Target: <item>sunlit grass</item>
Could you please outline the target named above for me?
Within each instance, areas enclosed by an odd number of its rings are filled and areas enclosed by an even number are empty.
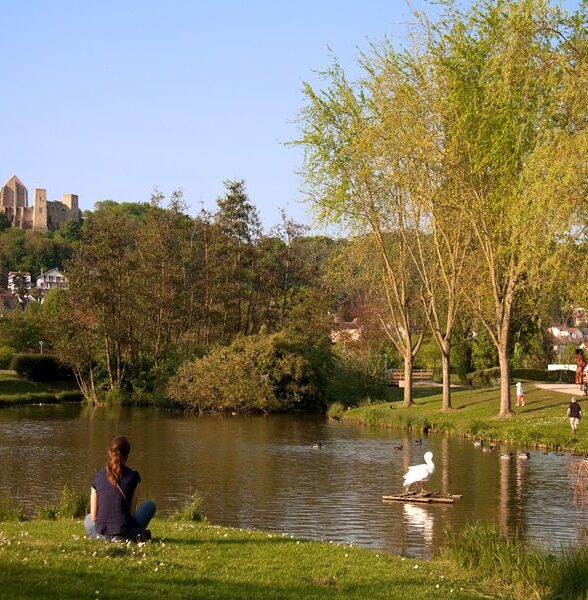
[[[83,522],[67,520],[0,524],[0,598],[41,598],[48,599],[107,598],[128,599],[132,598],[283,599],[345,598],[353,599],[406,598],[413,600],[436,598],[482,598],[474,579],[455,564],[445,560],[428,561],[405,559],[359,548],[295,539],[287,535],[255,532],[160,519],[150,525],[156,540],[146,544],[107,543],[87,539],[83,534]]]
[[[452,392],[453,411],[440,413],[441,394],[415,398],[415,405],[409,408],[403,408],[400,402],[379,404],[347,411],[342,419],[373,426],[395,427],[420,431],[435,431],[502,441],[521,445],[565,448],[588,452],[588,435],[583,435],[583,421],[580,425],[578,439],[572,439],[566,412],[571,395],[536,388],[532,383],[528,382],[525,389],[526,403],[524,407],[513,406],[514,417],[498,418],[500,390],[496,388],[476,390],[457,390]]]
[[[458,533],[447,533],[447,545],[442,553],[468,570],[474,571],[489,586],[501,591],[503,596],[515,599],[538,598],[553,600],[574,600],[587,597],[588,589],[588,551],[585,547],[564,548],[558,556],[535,550],[520,541],[508,539],[502,536],[494,529],[483,526],[470,526]]]

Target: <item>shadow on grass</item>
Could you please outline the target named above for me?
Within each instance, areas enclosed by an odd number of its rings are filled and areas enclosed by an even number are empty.
[[[247,545],[270,544],[299,545],[306,543],[312,543],[311,541],[300,539],[294,539],[282,537],[278,534],[271,538],[265,538],[261,539],[257,538],[251,539],[244,538],[238,539],[225,539],[221,538],[217,539],[178,538],[170,537],[166,537],[160,540],[155,537],[152,542],[164,541],[167,544],[175,544],[187,546],[211,545]]]
[[[177,564],[173,574],[142,570],[138,572],[130,566],[127,572],[111,572],[110,568],[100,571],[92,572],[79,565],[74,568],[44,568],[31,565],[4,564],[2,565],[0,598],[42,599],[115,598],[124,600],[133,598],[175,598],[219,600],[232,599],[238,600],[273,599],[299,600],[320,598],[383,599],[411,597],[415,600],[431,597],[431,582],[424,577],[420,580],[407,577],[395,577],[390,581],[373,580],[368,583],[358,580],[347,582],[342,578],[328,574],[290,573],[275,578],[282,581],[254,582],[247,580],[258,577],[267,581],[267,572],[256,573],[254,565],[247,577],[240,573],[230,574],[224,573],[217,578],[212,577],[190,576],[186,567]],[[452,596],[460,598],[480,597],[461,592]],[[297,580],[291,583],[285,582],[284,578]],[[220,577],[233,579],[227,582]]]
[[[515,413],[518,415],[522,415],[539,412],[546,411],[550,411],[557,407],[553,405],[533,406],[534,403],[527,403],[523,409]],[[565,416],[565,411],[567,406],[562,407],[563,411],[561,416]],[[513,410],[521,407],[512,406]],[[531,408],[526,408],[529,406]]]

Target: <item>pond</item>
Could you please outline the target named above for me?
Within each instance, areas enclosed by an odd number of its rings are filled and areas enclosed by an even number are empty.
[[[581,459],[530,450],[531,460],[501,461],[496,453],[483,453],[468,440],[433,435],[423,438],[421,447],[404,432],[330,423],[319,417],[193,417],[150,409],[93,409],[70,406],[27,407],[0,410],[0,494],[15,497],[31,515],[38,506],[56,502],[64,483],[79,488],[88,486],[94,472],[104,464],[107,444],[114,435],[128,435],[133,445],[129,465],[141,471],[143,496],[153,497],[164,515],[186,502],[195,489],[205,496],[205,513],[213,524],[258,529],[304,537],[358,545],[411,556],[429,557],[442,542],[444,529],[458,529],[469,523],[493,524],[506,534],[519,534],[536,546],[557,551],[561,545],[582,539],[588,524],[585,512],[574,499],[574,465]],[[402,491],[402,474],[410,464],[422,463],[424,451],[432,450],[437,468],[428,488],[463,495],[454,505],[383,504],[381,496]],[[312,448],[320,440],[323,448]]]

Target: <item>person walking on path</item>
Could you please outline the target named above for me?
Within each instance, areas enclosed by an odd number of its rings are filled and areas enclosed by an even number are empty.
[[[581,419],[581,408],[575,397],[572,397],[567,411],[567,415],[569,418],[572,433],[575,437],[577,430],[577,428]]]
[[[130,451],[130,441],[124,437],[116,437],[111,441],[108,451],[108,460],[104,468],[97,472],[92,481],[90,501],[90,513],[85,517],[84,526],[89,537],[97,539],[122,539],[144,541],[151,538],[151,532],[146,528],[157,510],[153,500],[145,500],[137,509],[138,487],[141,480],[140,474],[125,465]]]
[[[516,383],[516,406],[524,406],[525,404],[525,400],[522,382],[521,383],[520,381]]]

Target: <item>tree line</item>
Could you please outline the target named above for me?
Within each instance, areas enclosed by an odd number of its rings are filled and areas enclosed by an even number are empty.
[[[0,364],[7,368],[14,352],[39,352],[41,341],[45,352],[55,354],[72,369],[87,400],[94,403],[171,401],[191,410],[230,412],[269,412],[289,410],[322,410],[333,400],[353,405],[365,397],[385,398],[390,389],[381,385],[385,367],[398,368],[403,356],[390,342],[381,318],[386,301],[369,236],[337,238],[307,235],[306,228],[283,216],[281,224],[264,234],[260,229],[257,211],[247,195],[243,182],[227,182],[227,193],[218,200],[217,210],[188,217],[181,193],[174,193],[168,202],[157,192],[149,203],[98,202],[93,212],[87,211],[81,226],[67,227],[71,240],[55,234],[26,232],[34,248],[58,241],[65,249],[63,267],[71,283],[68,290],[52,290],[41,304],[31,300],[24,310],[4,311],[0,320]],[[479,328],[471,313],[463,310],[458,314],[452,337],[450,364],[463,380],[472,369],[496,366],[498,357],[488,336]],[[547,323],[550,306],[535,305],[535,319],[528,320],[528,307],[517,302],[514,311],[510,360],[516,366],[536,367],[545,364],[547,354],[541,318]],[[441,358],[432,334],[423,332],[421,347],[415,359],[422,368],[433,368]],[[362,337],[333,344],[331,338],[335,316],[342,321],[357,319]],[[36,260],[24,253],[22,261]],[[552,296],[554,308],[562,303]],[[0,235],[14,236],[11,229]]]
[[[181,191],[175,192],[167,199],[157,191],[148,203],[99,202],[75,231],[69,226],[63,230],[72,236],[66,242],[62,235],[24,232],[39,245],[60,241],[66,250],[61,265],[70,281],[68,290],[51,290],[42,304],[31,300],[24,311],[4,311],[0,325],[4,353],[39,351],[38,343],[71,368],[86,399],[92,403],[160,400],[166,398],[196,410],[236,411],[320,410],[344,387],[350,399],[373,392],[377,377],[365,377],[356,360],[333,351],[330,336],[334,311],[350,311],[349,301],[332,293],[327,276],[329,261],[346,243],[323,236],[308,236],[306,228],[283,214],[280,224],[263,234],[257,210],[249,198],[243,181],[226,181],[226,193],[218,199],[216,209],[189,216]],[[2,235],[15,236],[11,229]]]
[[[586,198],[588,135],[588,104],[584,89],[588,65],[587,13],[585,3],[572,15],[547,0],[478,0],[465,9],[450,1],[436,23],[419,14],[409,45],[399,49],[388,40],[371,46],[359,59],[360,76],[351,81],[337,61],[323,73],[322,86],[304,85],[305,104],[299,115],[299,137],[294,141],[306,151],[303,169],[307,195],[320,219],[343,228],[372,249],[373,260],[365,266],[364,277],[377,299],[374,312],[385,334],[404,359],[405,405],[412,404],[412,368],[428,331],[437,344],[443,367],[443,409],[450,410],[450,364],[455,333],[468,320],[473,328],[464,337],[482,334],[493,344],[501,372],[500,416],[510,415],[510,359],[512,354],[514,321],[539,315],[539,305],[557,294],[575,292],[577,300],[585,300]]]
[[[228,181],[215,210],[189,217],[181,191],[167,198],[156,191],[149,203],[100,202],[77,223],[46,234],[9,229],[0,232],[0,268],[39,271],[55,266],[65,269],[71,288],[49,294],[42,305],[32,302],[23,313],[2,314],[0,334],[9,351],[35,350],[40,340],[72,369],[88,402],[102,402],[163,395],[197,410],[280,410],[323,408],[327,402],[382,394],[381,378],[384,368],[404,365],[404,404],[412,404],[412,368],[441,363],[444,411],[451,408],[450,375],[499,364],[501,372],[500,416],[510,415],[510,366],[539,367],[550,355],[543,329],[573,300],[587,303],[586,268],[588,211],[586,197],[588,134],[586,8],[569,14],[545,0],[479,0],[466,10],[445,2],[445,14],[434,24],[421,15],[408,47],[397,49],[387,40],[360,56],[361,75],[352,82],[338,63],[326,70],[322,87],[305,86],[297,143],[305,149],[303,172],[307,195],[320,221],[342,226],[343,237],[312,236],[284,213],[280,224],[265,234],[243,181]],[[332,345],[333,313],[348,321],[357,316],[364,331],[360,342]]]

